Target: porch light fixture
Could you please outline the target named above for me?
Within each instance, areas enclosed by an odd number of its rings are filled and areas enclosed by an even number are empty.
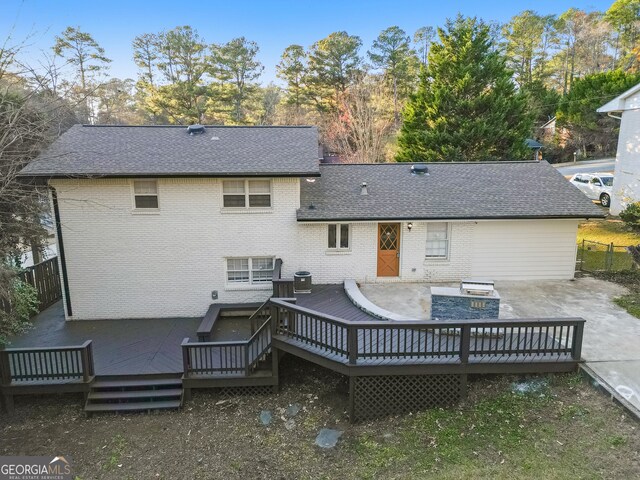
[[[413,224],[412,222],[408,222],[407,225],[408,230],[411,231],[412,227],[413,229]]]

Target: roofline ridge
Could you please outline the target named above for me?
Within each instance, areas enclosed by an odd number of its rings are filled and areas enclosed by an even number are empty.
[[[165,124],[161,125],[137,125],[115,124],[75,124],[74,126],[79,125],[82,127],[117,128],[181,128],[186,129],[190,125],[169,125]],[[314,125],[202,125],[203,127],[208,128],[262,128],[266,129],[275,128],[299,129],[312,128],[318,128]]]
[[[445,162],[395,162],[373,163],[320,163],[320,166],[394,166],[422,164],[429,165],[493,165],[516,164],[536,164],[549,163],[545,161],[527,160],[507,160],[501,161],[494,160],[490,161],[467,161]]]

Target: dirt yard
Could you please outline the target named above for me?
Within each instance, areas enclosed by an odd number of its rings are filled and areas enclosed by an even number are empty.
[[[407,479],[435,476],[446,479],[511,479],[516,478],[575,479],[600,478],[623,479],[640,478],[640,424],[578,375],[521,378],[515,377],[473,379],[467,402],[452,409],[440,409],[351,426],[346,419],[346,383],[344,379],[296,359],[284,358],[280,377],[286,379],[279,394],[232,397],[225,399],[208,392],[197,393],[181,412],[147,414],[99,415],[86,419],[78,397],[18,398],[16,415],[0,417],[0,455],[63,455],[71,459],[79,479],[323,479],[364,478]],[[344,431],[335,448],[322,449],[313,442],[322,427]],[[259,417],[264,410],[272,414],[271,424],[265,426]]]

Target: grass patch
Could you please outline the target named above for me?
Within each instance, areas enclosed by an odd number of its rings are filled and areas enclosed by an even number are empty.
[[[630,314],[640,319],[640,292],[637,292],[614,298],[614,302],[619,306],[624,309]]]
[[[582,244],[582,240],[589,240],[607,244],[614,243],[614,245],[626,246],[637,245],[640,241],[640,235],[630,230],[621,220],[608,218],[604,219],[590,220],[580,224],[578,229],[577,240],[578,244]]]
[[[359,459],[358,478],[424,478],[435,476],[446,479],[477,478],[598,478],[598,467],[594,468],[600,455],[617,455],[628,448],[628,434],[618,434],[598,410],[585,403],[583,393],[585,382],[577,375],[552,376],[546,389],[525,393],[513,393],[506,382],[500,381],[501,387],[495,390],[478,392],[467,404],[459,408],[435,409],[404,418],[393,438],[377,432],[358,437],[352,447]]]
[[[634,271],[611,272],[600,272],[593,274],[598,278],[620,284],[626,287],[630,290],[629,294],[624,295],[614,298],[613,301],[619,306],[635,317],[640,318],[640,270],[632,270]]]

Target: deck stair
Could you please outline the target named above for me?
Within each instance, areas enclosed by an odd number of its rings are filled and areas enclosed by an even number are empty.
[[[183,392],[181,375],[132,375],[130,376],[104,376],[96,377],[87,396],[84,410],[89,414],[97,412],[120,412],[147,411],[165,409],[177,409],[182,406],[183,398]]]

